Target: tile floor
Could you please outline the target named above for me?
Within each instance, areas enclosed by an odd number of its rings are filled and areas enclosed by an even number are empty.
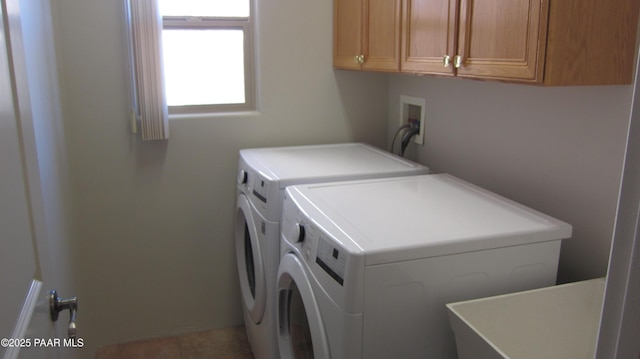
[[[254,359],[246,337],[244,326],[232,328],[191,333],[170,337],[145,340],[102,347],[98,349],[95,359],[210,359]]]

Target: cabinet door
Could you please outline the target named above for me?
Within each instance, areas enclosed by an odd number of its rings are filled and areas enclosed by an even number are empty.
[[[362,68],[366,70],[389,71],[399,71],[399,66],[401,18],[401,0],[369,0],[365,2],[365,21],[363,29],[363,53],[365,56]]]
[[[458,53],[461,57],[461,65],[457,70],[458,76],[487,78],[537,82],[541,82],[543,78],[544,60],[548,12],[548,0],[461,0],[458,48]]]
[[[362,42],[363,14],[363,0],[334,0],[334,58],[333,63],[335,68],[352,69],[360,69],[361,65],[357,61],[356,57],[364,53],[361,46]]]
[[[401,72],[454,75],[453,65],[445,66],[444,61],[445,56],[449,56],[451,63],[456,53],[456,39],[458,0],[404,0],[403,15],[401,61]]]

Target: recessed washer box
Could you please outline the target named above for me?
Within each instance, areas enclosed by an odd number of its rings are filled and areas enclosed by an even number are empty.
[[[411,120],[419,121],[420,127],[420,132],[414,138],[414,143],[422,145],[424,144],[425,124],[425,116],[426,100],[423,98],[401,95],[400,100],[400,126],[407,124]]]

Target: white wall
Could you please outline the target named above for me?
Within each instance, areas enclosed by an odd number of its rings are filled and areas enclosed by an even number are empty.
[[[573,238],[563,242],[558,279],[563,282],[605,276],[614,223],[631,105],[632,86],[548,88],[448,78],[424,78],[396,75],[389,79],[389,132],[393,133],[398,126],[400,94],[426,98],[426,145],[410,149],[415,159],[439,172],[448,172],[563,220],[573,225]]]
[[[77,275],[79,306],[78,327],[86,345],[83,355],[90,358],[96,346],[193,330],[241,325],[241,311],[232,240],[232,221],[235,209],[235,182],[238,150],[245,147],[359,141],[381,146],[386,144],[386,75],[333,71],[331,62],[332,30],[332,5],[330,1],[300,1],[258,0],[258,50],[259,114],[213,118],[172,120],[170,124],[171,138],[166,142],[142,143],[128,133],[128,79],[121,1],[87,0],[57,0],[53,3],[60,76],[62,84],[65,131],[69,160],[76,234],[72,240],[71,255]]]

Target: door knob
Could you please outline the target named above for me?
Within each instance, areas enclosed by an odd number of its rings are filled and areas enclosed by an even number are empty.
[[[68,299],[61,299],[57,294],[56,290],[51,290],[49,294],[49,302],[51,321],[58,321],[59,313],[64,310],[70,310],[70,319],[68,329],[68,334],[69,338],[76,338],[76,333],[77,325],[76,327],[77,305],[77,297],[73,297]]]

